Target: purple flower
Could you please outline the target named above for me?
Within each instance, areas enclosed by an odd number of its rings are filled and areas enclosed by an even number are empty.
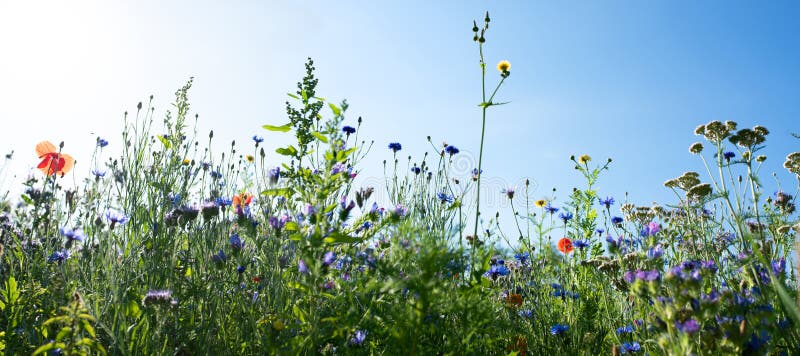
[[[399,217],[403,217],[408,213],[408,209],[401,204],[397,204],[392,212],[393,212],[393,214]]]
[[[688,320],[682,323],[678,321],[675,322],[675,327],[680,331],[689,334],[691,334],[698,331],[700,327],[699,323],[694,319],[688,319]]]
[[[341,163],[336,163],[338,164],[334,164],[331,169],[331,175],[334,175],[339,173],[345,171],[346,167]]]
[[[660,272],[657,270],[653,270],[649,271],[646,271],[645,275],[643,279],[643,280],[648,281],[654,281],[660,278]]]
[[[216,254],[212,255],[212,257],[211,258],[214,263],[219,264],[225,263],[227,261],[227,257],[222,249]]]
[[[402,145],[399,143],[395,142],[388,144],[388,148],[390,149],[395,153],[401,150],[402,149]]]
[[[97,178],[102,178],[106,175],[106,171],[103,171],[98,169],[94,169],[90,172]]]
[[[785,258],[783,258],[783,257],[779,259],[771,262],[772,269],[774,273],[774,274],[779,275],[785,272],[786,263]]]
[[[613,216],[611,220],[612,224],[617,225],[621,224],[623,222],[623,218],[615,216],[614,218]]]
[[[342,129],[343,132],[348,136],[356,132],[356,129],[350,126],[344,126]]]
[[[278,181],[280,177],[281,172],[280,167],[274,167],[268,171],[268,180],[270,184],[276,184]]]
[[[358,330],[357,329],[349,342],[353,345],[361,345],[365,340],[368,333],[367,331]]]
[[[142,303],[146,305],[151,304],[167,304],[172,302],[171,290],[165,290],[149,290],[143,299]]]
[[[316,209],[312,204],[308,203],[304,206],[302,213],[306,216],[310,216],[315,214],[316,213]]]
[[[652,247],[648,249],[647,254],[647,258],[653,260],[651,259],[656,259],[662,257],[664,253],[664,251],[661,245],[659,244],[657,245]]]
[[[302,260],[298,260],[298,272],[305,274],[309,273],[309,269],[305,262],[301,259]]]
[[[101,148],[105,147],[110,143],[106,140],[98,137],[97,140],[97,146]]]
[[[336,254],[332,251],[327,251],[323,257],[323,264],[324,266],[328,266],[332,264],[335,260],[336,258]]]

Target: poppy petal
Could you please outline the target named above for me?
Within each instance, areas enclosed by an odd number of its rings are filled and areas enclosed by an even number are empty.
[[[53,144],[48,141],[42,141],[36,145],[36,150],[37,156],[41,158],[47,154],[56,152],[56,148]]]

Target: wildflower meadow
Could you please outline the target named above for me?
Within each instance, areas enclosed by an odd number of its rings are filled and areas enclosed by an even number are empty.
[[[298,83],[286,96],[286,116],[247,133],[248,142],[217,143],[213,132],[198,132],[190,101],[192,79],[177,90],[170,110],[155,110],[152,97],[126,112],[119,122],[120,136],[97,138],[91,157],[73,155],[68,142],[42,140],[17,149],[13,158],[36,168],[16,194],[5,194],[0,215],[0,351],[12,355],[132,354],[137,355],[243,354],[532,355],[682,355],[800,355],[800,324],[796,237],[800,230],[795,200],[800,184],[800,151],[769,159],[761,153],[771,132],[763,126],[743,127],[732,121],[707,121],[693,128],[698,142],[684,142],[704,170],[677,172],[658,188],[674,192],[673,200],[636,206],[621,192],[602,191],[603,177],[616,163],[601,153],[565,155],[563,169],[583,178],[583,185],[560,197],[535,195],[530,179],[520,186],[497,189],[483,179],[486,149],[496,143],[485,133],[499,105],[522,105],[506,85],[514,80],[514,62],[485,60],[495,21],[487,12],[464,29],[464,45],[474,49],[475,75],[481,77],[480,98],[470,119],[481,124],[474,165],[465,170],[454,167],[464,147],[430,142],[424,156],[406,156],[404,143],[380,140],[360,134],[371,120],[348,114],[349,103],[317,90],[325,75],[311,59],[297,65]],[[383,170],[382,185],[359,185],[359,175],[367,164]],[[794,180],[781,182],[777,191],[766,187],[767,171],[785,169]],[[487,194],[501,197],[511,212],[497,213],[481,204]],[[292,143],[274,150],[264,149],[271,137],[287,137]],[[383,165],[370,157],[377,151],[392,155]]]

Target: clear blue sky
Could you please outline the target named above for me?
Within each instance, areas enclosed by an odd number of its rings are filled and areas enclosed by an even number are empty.
[[[620,197],[628,191],[632,201],[643,204],[673,199],[662,183],[688,169],[700,170],[699,162],[688,151],[696,125],[716,119],[738,121],[741,127],[761,124],[770,129],[767,171],[777,171],[786,185],[793,183],[781,167],[786,153],[800,149],[800,141],[789,135],[800,130],[800,21],[800,3],[792,1],[747,2],[743,1],[397,1],[342,1],[254,2],[166,1],[108,2],[0,1],[0,121],[0,150],[16,150],[12,167],[20,180],[37,162],[33,148],[38,140],[66,141],[65,151],[78,159],[77,172],[89,173],[88,154],[98,134],[118,148],[123,110],[135,111],[136,102],[155,94],[158,114],[166,110],[174,92],[192,75],[196,83],[190,94],[193,108],[200,116],[199,134],[204,137],[212,127],[222,147],[232,139],[248,143],[252,134],[263,134],[274,147],[281,143],[279,136],[262,131],[262,123],[283,124],[285,95],[302,76],[305,57],[314,57],[320,80],[319,94],[330,99],[349,99],[351,124],[360,115],[366,120],[361,135],[375,140],[377,146],[362,164],[364,179],[382,177],[381,162],[390,156],[385,144],[396,140],[404,145],[403,153],[419,157],[428,147],[426,136],[458,146],[467,162],[477,154],[480,131],[480,80],[476,45],[471,40],[472,19],[481,20],[486,9],[493,17],[485,51],[492,81],[498,78],[492,67],[502,58],[512,62],[512,75],[497,97],[512,103],[490,111],[484,160],[485,178],[492,177],[487,196],[529,178],[538,184],[537,197],[559,188],[559,199],[580,182],[567,157],[587,153],[597,162],[613,157],[612,169],[600,181],[601,195]]]

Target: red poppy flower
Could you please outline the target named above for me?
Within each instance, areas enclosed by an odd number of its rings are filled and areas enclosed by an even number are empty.
[[[557,247],[559,251],[565,254],[570,254],[573,250],[573,246],[572,242],[569,238],[565,237],[562,237],[558,242],[558,243]]]
[[[242,193],[234,196],[232,200],[232,206],[236,211],[243,209],[243,207],[247,206],[252,202],[253,196],[247,193]]]
[[[56,174],[60,174],[62,177],[73,168],[75,161],[70,155],[59,153],[55,146],[48,141],[42,141],[36,145],[36,152],[38,156],[42,160],[37,167],[39,169],[46,175],[48,176]]]

